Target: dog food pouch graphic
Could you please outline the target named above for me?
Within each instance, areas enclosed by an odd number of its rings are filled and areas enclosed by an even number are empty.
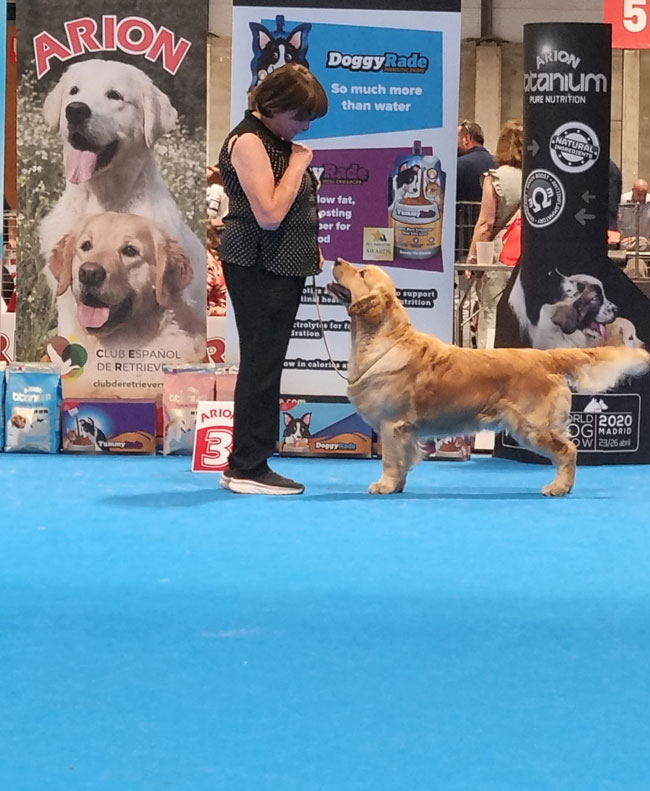
[[[4,434],[5,432],[4,421],[5,385],[5,379],[6,363],[0,361],[0,452],[4,450]]]
[[[441,248],[445,178],[439,159],[433,155],[426,156],[421,154],[421,142],[415,140],[411,156],[397,158],[389,183],[389,221],[394,230],[394,243],[396,249],[403,258],[422,259],[431,258],[439,253]]]
[[[61,436],[60,429],[61,379],[59,371],[53,365],[34,363],[13,363],[8,366],[6,381],[5,412],[5,451],[10,452],[25,452],[58,453]]]
[[[192,455],[197,415],[197,405],[199,401],[212,401],[214,397],[214,364],[196,365],[188,364],[179,366],[164,366],[163,371],[163,419],[164,423],[163,442],[163,455]]]

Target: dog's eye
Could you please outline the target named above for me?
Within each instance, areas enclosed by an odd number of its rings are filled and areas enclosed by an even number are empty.
[[[579,282],[575,285],[577,285],[577,289],[579,292],[583,292],[585,288],[585,284],[583,283]]]
[[[129,244],[122,248],[122,252],[125,256],[130,257],[134,257],[139,255],[139,251],[132,245]]]
[[[81,250],[84,251],[88,251],[92,249],[92,245],[90,241],[86,239],[81,245]]]
[[[70,90],[69,94],[71,95],[75,95],[79,92],[79,88],[77,86],[73,86]]]
[[[123,96],[118,92],[114,90],[109,90],[106,95],[107,98],[111,100],[116,100],[120,101],[123,100]]]

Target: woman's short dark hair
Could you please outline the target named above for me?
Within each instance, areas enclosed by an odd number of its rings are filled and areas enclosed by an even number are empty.
[[[253,89],[250,98],[250,105],[263,116],[269,118],[284,112],[294,112],[296,120],[305,121],[323,117],[328,111],[328,101],[326,92],[317,78],[305,67],[299,64],[286,64],[272,72]]]

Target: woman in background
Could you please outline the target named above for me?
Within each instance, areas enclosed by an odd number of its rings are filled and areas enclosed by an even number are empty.
[[[495,157],[498,167],[487,171],[483,177],[482,194],[480,212],[474,231],[466,264],[477,265],[477,241],[494,241],[493,263],[498,265],[503,235],[520,214],[522,183],[523,125],[521,120],[508,120],[502,127],[496,148]],[[486,348],[488,331],[496,327],[496,312],[499,299],[509,279],[511,271],[509,267],[504,266],[504,271],[475,272],[477,296],[479,301],[477,344],[478,348]]]

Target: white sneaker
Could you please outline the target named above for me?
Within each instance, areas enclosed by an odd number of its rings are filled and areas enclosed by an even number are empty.
[[[303,494],[305,486],[281,475],[269,469],[253,476],[247,476],[239,474],[228,468],[222,474],[220,481],[221,487],[235,493],[244,494],[277,495],[292,495]]]

